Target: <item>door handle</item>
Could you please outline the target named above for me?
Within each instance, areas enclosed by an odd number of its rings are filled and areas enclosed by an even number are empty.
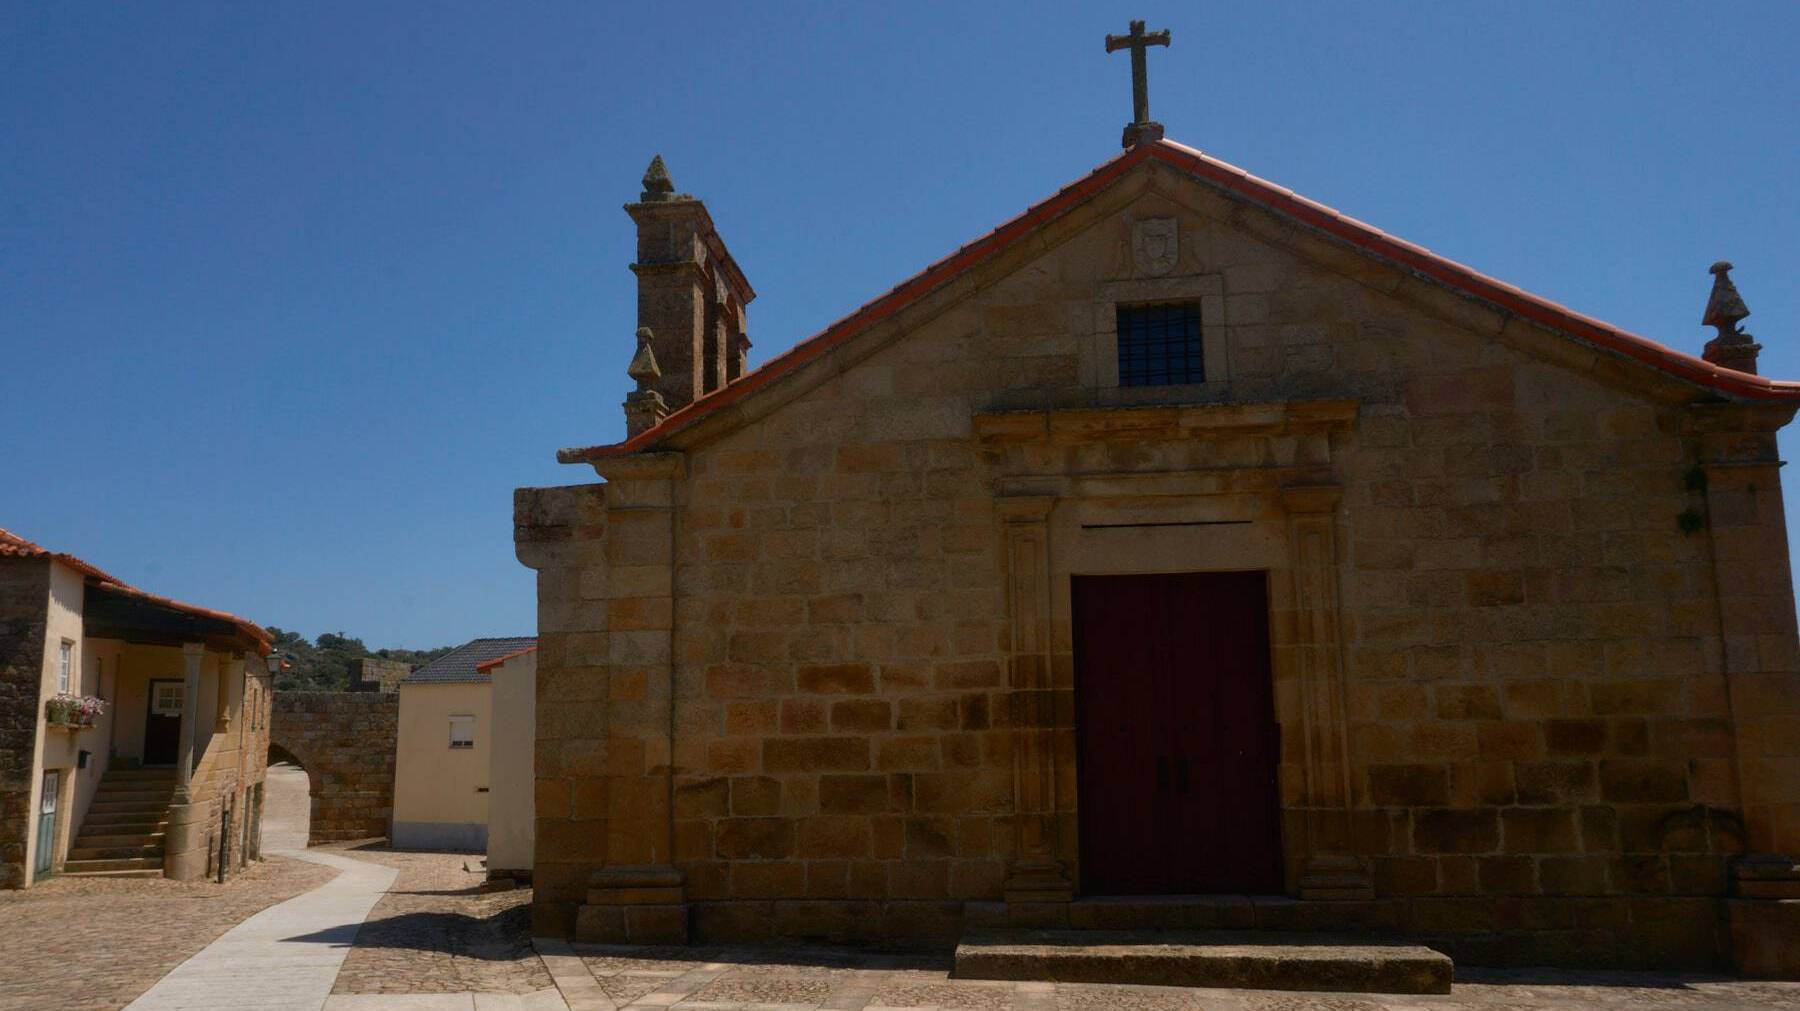
[[[1184,794],[1190,793],[1189,774],[1189,762],[1184,756],[1177,761],[1177,772],[1180,791]]]
[[[1156,757],[1156,770],[1157,786],[1159,790],[1167,790],[1169,785],[1168,768],[1167,759],[1163,756]]]

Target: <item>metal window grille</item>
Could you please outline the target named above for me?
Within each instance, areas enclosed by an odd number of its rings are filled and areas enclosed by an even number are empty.
[[[1200,316],[1197,303],[1163,305],[1119,306],[1117,310],[1117,339],[1120,386],[1140,386],[1204,383],[1204,372]]]

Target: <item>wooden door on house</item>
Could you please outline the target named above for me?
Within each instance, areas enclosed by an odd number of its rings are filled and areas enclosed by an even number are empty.
[[[1280,743],[1273,712],[1266,575],[1262,571],[1074,577],[1072,586],[1078,737],[1079,862],[1082,892],[1089,895],[1178,894],[1277,894],[1283,890],[1277,770]]]
[[[143,765],[171,765],[176,762],[179,752],[179,738],[185,686],[182,680],[153,679],[149,683],[149,702],[147,709],[143,759]]]
[[[61,770],[46,770],[43,775],[38,814],[34,876],[40,879],[51,874],[54,865],[56,834],[61,784]]]

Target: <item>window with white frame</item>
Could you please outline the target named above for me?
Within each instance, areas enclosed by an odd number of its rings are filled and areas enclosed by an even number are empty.
[[[180,681],[158,681],[153,683],[153,693],[151,701],[152,713],[159,716],[170,716],[179,717],[184,706],[184,684]]]
[[[58,676],[59,692],[66,694],[71,693],[73,689],[73,659],[74,643],[69,640],[62,640],[60,644]]]
[[[474,727],[475,717],[471,715],[453,715],[449,717],[450,731],[449,746],[454,749],[463,748],[472,748],[474,744]]]

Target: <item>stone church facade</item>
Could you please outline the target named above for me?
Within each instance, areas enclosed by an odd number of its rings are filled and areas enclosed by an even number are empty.
[[[539,583],[535,930],[593,940],[657,943],[755,938],[941,939],[991,925],[1373,930],[1429,937],[1474,962],[1696,965],[1779,963],[1800,841],[1800,676],[1775,435],[1800,405],[1800,386],[1761,378],[1733,313],[1702,360],[1505,286],[1176,143],[1150,139],[753,372],[743,367],[750,288],[698,200],[676,192],[658,160],[629,212],[638,225],[639,334],[626,442],[560,453],[604,482],[516,492],[516,547]]]

